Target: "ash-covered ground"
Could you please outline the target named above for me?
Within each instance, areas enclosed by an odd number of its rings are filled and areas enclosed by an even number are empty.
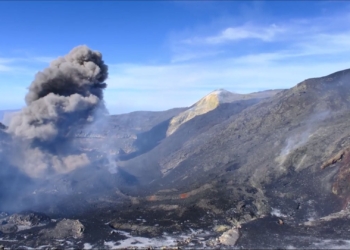
[[[242,95],[222,90],[214,91],[188,108],[177,108],[160,112],[136,112],[120,115],[109,115],[103,100],[103,91],[107,86],[108,68],[102,59],[102,54],[80,45],[65,56],[53,61],[48,67],[36,75],[26,96],[26,107],[12,115],[8,126],[0,125],[0,246],[13,249],[80,248],[88,249],[143,248],[240,248],[258,249],[265,248],[337,248],[349,249],[350,151],[350,100],[350,70],[340,71],[328,76],[305,80],[289,90],[274,90]]]

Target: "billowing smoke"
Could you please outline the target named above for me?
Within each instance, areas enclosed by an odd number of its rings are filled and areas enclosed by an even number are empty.
[[[14,135],[30,139],[38,139],[44,141],[51,141],[62,135],[67,126],[74,124],[80,119],[86,119],[92,112],[96,108],[103,105],[103,89],[107,86],[104,82],[108,75],[108,68],[103,62],[101,53],[91,50],[85,46],[80,46],[75,48],[67,55],[54,60],[49,67],[38,73],[29,88],[29,91],[25,98],[27,105],[23,110],[12,119],[9,125],[9,132],[13,133]]]
[[[107,112],[103,100],[103,91],[106,86],[104,82],[108,76],[108,68],[102,59],[101,53],[90,49],[86,46],[79,46],[71,50],[68,54],[53,61],[49,67],[38,73],[33,81],[25,98],[27,106],[12,118],[7,131],[20,141],[17,145],[17,157],[10,157],[11,163],[32,177],[40,177],[58,173],[66,173],[90,163],[88,156],[70,145],[68,136],[85,124],[93,122],[97,115]]]

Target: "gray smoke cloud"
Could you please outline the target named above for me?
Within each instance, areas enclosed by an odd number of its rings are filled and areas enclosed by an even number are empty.
[[[14,135],[30,139],[38,139],[42,141],[46,141],[53,140],[57,137],[62,135],[62,125],[70,125],[76,123],[78,119],[86,119],[86,114],[91,114],[94,109],[103,107],[103,89],[107,86],[104,82],[108,76],[108,68],[103,62],[101,53],[91,50],[86,46],[78,46],[67,55],[54,60],[49,67],[38,73],[33,81],[25,98],[27,105],[24,109],[13,117],[10,122],[8,131]]]
[[[27,106],[13,116],[9,124],[7,131],[21,141],[18,147],[21,157],[16,157],[10,162],[32,177],[41,177],[51,173],[66,173],[90,163],[88,156],[76,149],[71,149],[67,135],[79,127],[95,120],[98,115],[108,113],[105,107],[103,99],[103,91],[107,86],[105,82],[108,76],[108,68],[103,61],[101,52],[91,50],[86,46],[78,46],[70,51],[66,56],[60,57],[52,62],[49,67],[37,73],[34,80],[29,87],[29,91],[25,98]]]

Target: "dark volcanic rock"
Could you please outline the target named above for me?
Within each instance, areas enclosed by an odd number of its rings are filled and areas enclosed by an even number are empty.
[[[12,233],[16,232],[20,230],[24,230],[29,229],[33,227],[46,225],[50,222],[50,218],[44,214],[40,213],[30,212],[25,212],[23,213],[15,214],[8,216],[3,216],[3,218],[0,218],[0,231],[4,233]]]
[[[14,224],[18,226],[26,226],[30,227],[39,225],[40,224],[46,224],[50,222],[50,218],[44,214],[40,213],[28,212],[23,212],[25,213],[15,214],[14,214],[3,219],[4,220],[8,223],[10,224]]]

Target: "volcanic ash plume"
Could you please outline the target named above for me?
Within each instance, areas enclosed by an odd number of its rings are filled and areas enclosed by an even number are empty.
[[[78,124],[82,125],[92,121],[98,112],[106,112],[103,100],[103,89],[107,86],[104,82],[108,76],[108,68],[103,62],[101,53],[92,50],[85,46],[78,46],[67,55],[54,60],[49,67],[40,72],[38,72],[30,86],[25,99],[27,106],[20,112],[11,119],[8,130],[12,134],[24,141],[30,142],[30,146],[26,148],[22,154],[24,158],[23,163],[20,168],[32,176],[39,176],[48,171],[61,173],[68,172],[80,166],[88,164],[89,160],[85,154],[72,154],[72,152],[77,152],[77,150],[68,150],[66,135],[77,127]]]
[[[107,86],[104,82],[108,75],[107,68],[102,59],[102,55],[98,52],[93,51],[85,46],[80,46],[73,49],[69,54],[64,57],[59,58],[52,62],[50,66],[42,71],[37,73],[35,79],[29,87],[29,91],[25,98],[27,105],[19,114],[12,119],[9,125],[9,132],[13,133],[14,135],[30,139],[38,139],[42,141],[48,141],[53,140],[62,135],[62,129],[66,129],[66,127],[75,123],[81,119],[86,119],[89,114],[97,107],[102,104],[103,95],[102,91]]]

